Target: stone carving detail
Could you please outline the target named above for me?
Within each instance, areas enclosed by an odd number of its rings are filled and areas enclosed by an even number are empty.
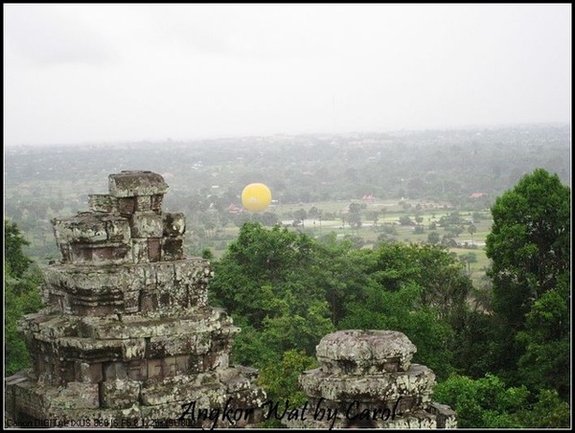
[[[255,424],[261,416],[260,407],[267,397],[255,384],[257,373],[245,367],[230,365],[228,359],[234,335],[239,331],[225,311],[208,306],[207,285],[212,275],[209,262],[200,258],[185,258],[183,248],[185,221],[184,214],[162,212],[161,204],[168,187],[161,175],[144,171],[130,171],[109,175],[109,194],[90,195],[89,200],[90,212],[82,212],[71,218],[52,220],[56,241],[62,255],[62,261],[44,269],[43,295],[47,305],[40,313],[26,316],[21,324],[32,359],[33,370],[19,373],[6,380],[7,413],[17,422],[24,423],[31,420],[90,421],[90,426],[151,426],[159,420],[175,421],[184,413],[182,406],[196,400],[197,409],[222,408],[231,397],[233,407],[245,410],[251,416],[232,423],[219,419],[217,426],[242,426]],[[197,418],[184,425],[210,428],[214,420]]]
[[[287,426],[295,428],[349,428],[360,427],[383,428],[456,428],[455,412],[447,406],[432,402],[432,390],[435,383],[435,375],[428,367],[410,363],[416,348],[406,336],[400,332],[379,330],[345,330],[326,335],[315,348],[320,367],[303,373],[298,380],[309,400],[308,405],[313,413],[321,413],[322,409],[338,415],[329,420],[327,414],[321,418],[317,416],[309,416],[304,420],[299,419],[285,422]]]

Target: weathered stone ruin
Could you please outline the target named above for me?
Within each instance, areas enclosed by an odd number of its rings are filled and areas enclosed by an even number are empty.
[[[375,330],[346,330],[333,333],[324,337],[316,348],[316,352],[320,367],[303,373],[298,380],[309,400],[306,409],[307,417],[284,422],[288,427],[299,428],[423,428],[456,428],[455,412],[447,406],[432,402],[432,390],[435,383],[435,374],[426,366],[410,363],[416,348],[406,336],[400,332]]]
[[[253,384],[258,371],[246,367],[229,365],[228,357],[234,336],[239,330],[223,310],[209,307],[207,297],[207,284],[212,274],[207,260],[185,257],[183,247],[185,219],[183,214],[162,212],[161,204],[168,187],[161,176],[152,172],[132,171],[109,175],[109,195],[90,195],[90,212],[82,212],[71,218],[52,220],[56,240],[62,256],[61,262],[45,268],[43,293],[47,307],[38,313],[26,316],[22,324],[33,365],[31,370],[14,375],[6,380],[7,414],[19,425],[86,427],[136,427],[167,426],[216,427],[252,425],[258,421],[266,394]],[[220,416],[214,421],[215,411],[227,407],[242,417]]]

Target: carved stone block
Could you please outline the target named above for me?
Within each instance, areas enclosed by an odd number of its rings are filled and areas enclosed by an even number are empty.
[[[143,313],[154,311],[158,308],[158,303],[157,292],[145,290],[141,292],[140,297],[139,310]]]
[[[104,380],[107,381],[118,379],[127,379],[127,365],[123,362],[111,362],[109,363],[105,363],[103,367],[104,373]]]
[[[138,402],[141,386],[140,382],[129,379],[124,379],[122,380],[117,379],[110,381],[102,382],[102,399],[103,407],[122,409],[127,408]]]
[[[144,238],[142,239],[132,238],[131,241],[133,263],[149,263],[148,239]]]
[[[101,382],[103,379],[103,371],[102,364],[100,363],[89,364],[85,362],[78,361],[75,363],[76,381],[80,382],[95,383]]]
[[[183,239],[179,238],[162,238],[162,259],[165,261],[181,260],[184,256]]]
[[[113,197],[108,194],[89,194],[89,204],[90,210],[95,212],[112,213],[117,211],[117,200]]]
[[[132,361],[128,363],[128,376],[131,380],[142,381],[147,380],[147,360],[143,359],[144,360],[138,360]]]
[[[163,231],[162,216],[153,212],[139,212],[134,214],[133,214],[130,220],[131,236],[134,238],[161,238]]]
[[[128,244],[131,235],[129,222],[127,218],[118,217],[116,218],[110,218],[106,220],[106,228],[108,240],[112,242],[117,242],[125,244]]]
[[[360,331],[356,330],[345,330],[330,334],[322,339],[316,349],[318,361],[329,370],[335,372],[341,371],[346,374],[372,374],[383,372],[407,371],[416,348],[406,336],[400,332],[381,330]]]
[[[163,236],[174,237],[182,236],[185,232],[186,225],[185,224],[185,218],[183,213],[163,213]]]
[[[142,338],[129,339],[123,340],[122,349],[122,359],[125,360],[143,359],[146,351],[146,341]]]
[[[124,294],[124,311],[127,313],[137,313],[140,309],[140,291],[125,291]]]
[[[148,359],[147,366],[147,375],[148,379],[154,379],[158,380],[164,378],[163,367],[163,359]]]
[[[146,195],[136,196],[136,211],[139,212],[147,212],[152,211],[152,203],[151,196]]]
[[[117,199],[117,203],[118,211],[121,215],[127,216],[131,216],[136,210],[136,199],[133,197],[122,197]]]
[[[132,197],[141,196],[162,195],[167,192],[168,186],[161,175],[148,171],[122,171],[121,173],[109,175],[109,191],[111,196],[118,197]]]
[[[156,194],[151,197],[151,205],[152,211],[159,212],[161,211],[161,208],[163,200],[163,194]]]
[[[148,260],[151,262],[155,262],[160,261],[161,257],[161,240],[158,238],[149,238],[148,241]]]

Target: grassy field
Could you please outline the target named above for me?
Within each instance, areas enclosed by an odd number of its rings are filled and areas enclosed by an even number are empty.
[[[354,201],[361,204],[361,227],[351,227],[346,221],[347,212],[352,201],[335,201],[300,204],[277,204],[269,207],[268,211],[275,213],[283,224],[293,230],[302,231],[315,238],[334,231],[340,239],[350,236],[361,239],[364,248],[371,248],[381,241],[383,235],[391,240],[412,243],[428,243],[428,236],[431,231],[436,231],[441,237],[447,232],[438,225],[435,230],[429,230],[431,223],[438,223],[441,217],[449,214],[454,211],[447,203],[402,200],[402,201],[364,202]],[[466,229],[455,239],[460,246],[448,248],[460,258],[467,257],[466,268],[476,287],[480,287],[489,261],[484,252],[485,239],[491,228],[491,217],[488,211],[479,212],[481,219],[473,220],[473,211],[459,211],[460,217],[467,221],[472,221],[477,231],[471,235]],[[239,227],[229,225],[225,227],[216,229],[208,238],[201,241],[201,248],[210,248],[215,258],[219,258],[224,254],[227,244],[238,236]],[[307,218],[298,226],[293,226],[294,218],[293,213],[302,209],[307,213],[314,207],[321,211],[322,215],[327,215],[329,219],[319,218]],[[414,226],[400,225],[399,219],[406,216],[414,220],[416,215],[421,218],[422,233],[417,233]],[[377,213],[377,221],[372,219]],[[462,247],[466,242],[469,247]]]
[[[275,204],[269,207],[268,211],[274,213],[282,224],[292,230],[302,231],[315,238],[334,232],[339,240],[350,236],[364,248],[372,248],[382,241],[394,241],[412,243],[428,243],[429,232],[435,231],[442,238],[446,233],[445,229],[439,226],[440,218],[455,211],[446,203],[423,201],[385,201],[371,202],[350,200],[292,204]],[[489,211],[477,212],[459,211],[459,215],[464,221],[464,231],[455,238],[459,246],[449,249],[461,258],[471,258],[466,264],[466,268],[476,287],[482,287],[486,268],[490,265],[484,251],[485,239],[491,228],[491,216]],[[216,259],[221,258],[230,242],[237,238],[240,228],[231,223],[209,230],[203,230],[189,221],[186,237],[187,254],[196,255],[208,248]],[[50,223],[47,219],[36,223],[42,225],[42,230],[27,232],[26,238],[31,242],[26,251],[40,263],[47,264],[49,259],[57,259],[59,255],[54,241]],[[360,205],[361,227],[351,227],[348,221],[350,204]],[[315,208],[315,218],[306,218],[298,226],[294,225],[295,215],[303,209],[308,214],[314,215],[312,208]],[[414,226],[400,224],[400,218],[408,217],[414,222],[417,215],[421,232],[418,233]],[[53,217],[57,213],[72,213],[72,209],[60,209],[56,211],[49,209],[48,217]],[[468,224],[474,217],[473,221],[476,231],[472,236],[467,230]],[[434,223],[438,224],[434,230],[429,227]],[[463,248],[465,243],[475,248]],[[323,217],[316,217],[319,211]]]

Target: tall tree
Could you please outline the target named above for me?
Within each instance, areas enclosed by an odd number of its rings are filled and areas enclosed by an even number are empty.
[[[433,231],[428,234],[428,243],[435,245],[439,243],[441,239],[441,238],[438,232],[434,231]]]
[[[5,294],[5,333],[6,374],[12,374],[29,365],[28,353],[23,339],[18,330],[18,323],[24,314],[32,313],[41,307],[41,300],[38,288],[41,279],[38,268],[32,264],[31,260],[23,253],[22,248],[28,244],[21,234],[19,229],[15,224],[5,220],[4,224],[5,232],[4,290]]]
[[[477,231],[477,229],[475,225],[474,224],[470,224],[468,227],[468,232],[470,233],[471,237],[471,242],[473,245],[473,236]]]
[[[497,198],[491,210],[493,217],[492,231],[486,238],[486,253],[493,263],[490,275],[493,280],[495,311],[505,317],[508,326],[515,330],[522,328],[525,322],[525,315],[530,309],[533,302],[545,292],[555,287],[560,276],[569,271],[570,255],[570,188],[562,185],[558,176],[550,174],[542,169],[537,169],[531,174],[524,176],[514,188]]]
[[[522,383],[526,380],[516,368],[520,357],[525,365],[538,359],[545,364],[545,371],[537,378],[528,378],[531,383],[541,382],[544,377],[550,377],[547,369],[554,365],[551,361],[552,353],[541,354],[554,346],[544,345],[540,334],[534,329],[542,323],[541,318],[548,315],[561,316],[559,312],[548,311],[547,306],[560,304],[558,297],[568,303],[569,291],[556,289],[561,282],[569,279],[570,249],[570,188],[561,184],[559,177],[537,168],[532,174],[524,176],[515,187],[498,197],[491,210],[493,217],[492,230],[486,241],[486,255],[493,260],[489,274],[493,283],[493,307],[499,331],[500,350],[499,363],[500,372],[508,378]],[[563,354],[564,333],[556,332],[550,334]],[[557,290],[554,295],[536,304],[546,293]],[[557,320],[546,319],[546,325]],[[535,344],[540,352],[536,357]],[[558,374],[568,374],[567,370]],[[560,360],[558,365],[564,365]]]
[[[32,262],[28,257],[26,257],[22,250],[24,246],[29,245],[29,243],[22,235],[16,224],[7,220],[4,220],[5,248],[5,267],[9,266],[13,276],[20,278],[29,267]]]
[[[362,224],[361,219],[361,205],[358,203],[352,203],[349,205],[348,222],[352,228],[360,228]]]
[[[305,220],[307,217],[307,213],[304,208],[300,208],[299,210],[294,211],[294,219],[295,217],[296,221],[300,221],[302,225],[302,228],[305,228]]]
[[[569,396],[570,356],[569,283],[566,278],[559,282],[558,287],[548,291],[535,301],[530,311],[526,316],[526,323],[525,330],[518,333],[516,339],[526,349],[518,363],[519,371],[522,381],[536,389],[554,388],[563,399],[567,400]]]

